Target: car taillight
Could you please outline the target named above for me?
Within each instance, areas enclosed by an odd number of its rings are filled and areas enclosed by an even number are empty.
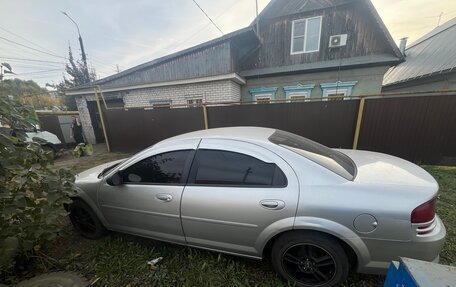
[[[429,222],[434,219],[435,216],[436,198],[434,198],[420,205],[413,210],[411,214],[411,222],[414,223],[424,223]]]

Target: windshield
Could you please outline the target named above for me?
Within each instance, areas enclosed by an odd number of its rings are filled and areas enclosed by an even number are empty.
[[[356,175],[356,166],[352,160],[346,155],[313,141],[295,134],[279,130],[276,130],[268,139],[273,143],[288,149],[320,165],[345,178],[352,181]]]

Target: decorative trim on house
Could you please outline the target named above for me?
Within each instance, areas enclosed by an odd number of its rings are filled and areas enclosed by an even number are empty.
[[[327,97],[332,94],[337,95],[343,94],[344,96],[349,97],[352,95],[352,91],[353,87],[357,84],[358,81],[350,81],[346,82],[338,81],[339,82],[329,83],[324,83],[320,84],[321,87],[323,91],[323,97]]]
[[[312,91],[315,86],[316,85],[312,84],[303,85],[299,83],[297,85],[291,86],[284,86],[283,88],[285,92],[286,99],[291,101],[293,97],[301,97],[310,98],[312,93]]]
[[[231,80],[237,83],[242,85],[246,83],[245,79],[244,79],[235,73],[225,74],[221,75],[205,77],[180,80],[170,81],[139,85],[118,87],[119,88],[105,88],[101,87],[101,90],[103,93],[108,92],[123,91],[128,90],[148,88],[168,86],[179,85],[208,82],[215,81],[227,80]],[[91,87],[84,90],[72,91],[68,91],[64,93],[67,95],[79,95],[94,94],[93,87]]]
[[[252,97],[252,101],[257,102],[266,102],[277,99],[276,98],[276,94],[278,89],[277,87],[257,87],[259,88],[254,88],[249,90],[249,94],[250,93]]]

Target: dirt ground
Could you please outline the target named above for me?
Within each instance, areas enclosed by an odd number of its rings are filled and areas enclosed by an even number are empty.
[[[79,158],[72,157],[72,149],[64,150],[59,157],[55,159],[54,166],[55,169],[66,168],[72,169],[77,173],[98,165],[108,162],[128,157],[131,155],[126,153],[108,152],[105,144],[97,144],[93,146],[94,148],[94,153],[90,156],[83,156]]]

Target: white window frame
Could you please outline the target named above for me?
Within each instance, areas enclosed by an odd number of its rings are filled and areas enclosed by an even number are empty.
[[[289,92],[288,97],[289,102],[302,101],[302,102],[307,101],[305,102],[309,101],[310,95],[311,94],[307,91],[292,91],[294,92]],[[304,100],[294,100],[292,99],[297,97],[301,98],[304,97]]]
[[[319,52],[320,48],[321,37],[322,23],[322,16],[315,16],[317,17],[312,17],[308,18],[293,20],[292,23],[291,40],[290,53],[291,55],[300,54],[306,53]],[[306,46],[307,38],[308,32],[307,34],[308,25],[308,21],[317,18],[321,19],[320,20],[319,34],[318,41],[318,47],[316,50],[312,50],[306,51]],[[303,22],[301,21],[305,21],[305,32],[303,36],[294,37],[296,36],[294,34],[295,22]],[[299,37],[304,37],[303,46],[303,50],[301,51],[293,51],[294,41],[294,39]]]
[[[348,89],[346,88],[338,88],[337,90],[335,89],[326,89],[323,94],[323,97],[325,97],[325,99],[322,99],[326,101],[330,99],[330,94],[343,95],[344,98],[341,98],[345,100],[348,95]]]
[[[271,93],[259,93],[261,94],[256,94],[255,97],[255,104],[258,104],[258,100],[262,101],[263,100],[269,100],[269,102],[270,104],[273,98],[273,94]]]

